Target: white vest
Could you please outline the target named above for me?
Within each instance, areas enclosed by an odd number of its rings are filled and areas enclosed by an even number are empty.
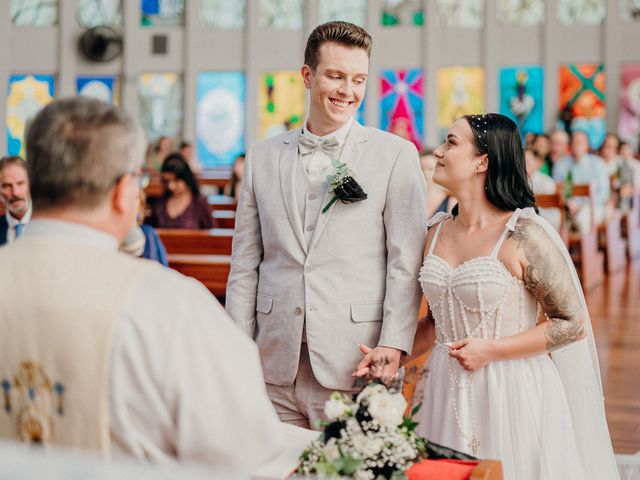
[[[128,298],[128,293],[146,271],[145,262],[104,248],[77,244],[67,238],[26,236],[0,250],[0,438],[96,450],[105,456],[110,456],[110,439],[108,397],[108,374],[113,324]]]

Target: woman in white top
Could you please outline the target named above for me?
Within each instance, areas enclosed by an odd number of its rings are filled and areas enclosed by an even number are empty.
[[[502,461],[506,480],[573,479],[614,479],[618,476],[606,423],[598,366],[588,312],[575,270],[565,247],[553,228],[537,215],[525,168],[524,153],[516,124],[506,117],[498,114],[464,116],[450,127],[445,143],[435,150],[437,162],[434,181],[449,191],[459,202],[451,214],[439,213],[430,222],[424,263],[419,277],[430,307],[429,320],[435,323],[436,341],[414,398],[423,405],[417,416],[419,432],[434,442],[483,458],[495,458]]]

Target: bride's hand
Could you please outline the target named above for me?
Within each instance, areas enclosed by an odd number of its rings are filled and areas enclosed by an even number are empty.
[[[466,338],[450,345],[449,356],[456,359],[459,363],[461,367],[468,371],[477,371],[496,359],[495,354],[495,342],[492,340],[488,340],[476,338]]]

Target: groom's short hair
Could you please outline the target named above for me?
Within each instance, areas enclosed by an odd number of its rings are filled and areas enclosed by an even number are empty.
[[[317,26],[311,33],[308,39],[305,50],[304,62],[314,71],[320,61],[320,48],[324,43],[333,42],[346,47],[364,49],[369,58],[371,54],[372,38],[363,28],[351,23],[342,21],[332,21]]]

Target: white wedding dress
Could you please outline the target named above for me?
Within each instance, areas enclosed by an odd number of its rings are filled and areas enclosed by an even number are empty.
[[[438,225],[420,273],[420,281],[435,321],[437,343],[429,357],[416,390],[414,403],[423,403],[415,419],[419,423],[418,432],[429,440],[480,458],[497,459],[502,462],[505,480],[562,480],[587,478],[578,451],[569,404],[558,370],[549,355],[543,354],[523,359],[493,362],[473,373],[465,371],[456,360],[449,357],[447,343],[469,337],[496,339],[518,334],[535,327],[537,319],[537,304],[535,299],[496,256],[509,231],[514,229],[521,210],[516,210],[490,255],[477,257],[454,268],[433,253],[444,220],[452,216],[447,214],[437,216],[429,223]]]

